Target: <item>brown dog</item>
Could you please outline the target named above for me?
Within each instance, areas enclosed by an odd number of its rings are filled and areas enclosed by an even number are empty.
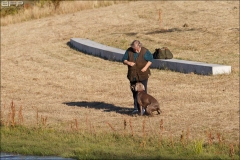
[[[140,108],[140,115],[142,115],[142,108],[145,108],[146,112],[150,115],[153,116],[152,112],[155,111],[157,111],[159,115],[160,113],[160,109],[158,101],[153,97],[145,92],[145,88],[143,84],[138,82],[137,84],[136,82],[135,91],[139,92],[138,93],[138,95],[137,100],[139,104]]]

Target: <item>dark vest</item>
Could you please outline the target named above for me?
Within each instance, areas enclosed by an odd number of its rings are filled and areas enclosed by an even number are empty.
[[[147,62],[144,58],[145,53],[146,54],[147,49],[143,47],[141,47],[141,49],[140,53],[137,54],[139,54],[137,59],[135,60],[137,61],[134,61],[134,52],[132,48],[131,47],[127,49],[128,53],[128,61],[133,62],[135,62],[135,63],[134,67],[133,65],[132,67],[128,65],[128,72],[127,77],[129,80],[130,81],[134,81],[134,80],[138,81],[142,81],[148,79],[150,74],[151,74],[150,71],[149,67],[145,72],[143,72],[141,71],[142,67],[143,69],[145,65],[146,65],[148,61]]]

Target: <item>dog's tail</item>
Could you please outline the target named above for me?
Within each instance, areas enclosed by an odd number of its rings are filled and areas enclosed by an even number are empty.
[[[161,115],[162,111],[159,107],[157,111],[159,115],[160,113]],[[161,106],[162,107],[163,106],[163,102]]]
[[[161,112],[161,110],[159,109],[157,111],[159,115]]]

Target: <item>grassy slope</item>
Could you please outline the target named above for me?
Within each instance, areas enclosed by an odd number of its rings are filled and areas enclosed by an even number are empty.
[[[229,152],[229,145],[222,142],[213,144],[205,143],[201,140],[196,140],[191,142],[166,139],[160,139],[160,136],[142,137],[133,136],[125,134],[117,134],[113,132],[95,133],[97,132],[86,132],[81,130],[75,131],[66,131],[64,132],[53,129],[48,129],[39,127],[31,128],[19,127],[11,128],[1,127],[1,134],[4,135],[0,138],[2,143],[1,150],[7,151],[13,153],[19,153],[27,155],[33,155],[44,156],[57,155],[63,157],[68,157],[76,159],[150,159],[237,159],[239,156],[239,149],[234,145],[235,150],[233,152]],[[233,153],[233,156],[228,155]]]
[[[75,117],[80,123],[87,119],[96,130],[112,130],[105,122],[110,122],[120,133],[126,118],[127,122],[132,121],[134,133],[141,134],[143,120],[146,119],[146,134],[158,134],[160,119],[164,120],[165,136],[173,135],[178,138],[184,129],[190,128],[190,138],[202,138],[206,140],[206,131],[211,131],[215,137],[217,133],[223,134],[225,141],[239,141],[239,24],[239,2],[222,2],[218,1],[204,2],[200,1],[192,2],[186,1],[170,2],[146,2],[142,1],[116,5],[104,8],[88,10],[64,15],[50,17],[1,27],[1,109],[6,121],[10,102],[14,100],[17,108],[23,106],[24,123],[36,125],[36,108],[38,108],[39,117],[47,117],[47,124],[68,128]],[[168,46],[176,58],[230,65],[232,66],[232,74],[228,75],[208,76],[189,74],[184,74],[168,71],[152,70],[152,75],[149,81],[149,93],[159,100],[163,111],[162,115],[151,118],[145,117],[133,117],[129,114],[132,108],[132,100],[126,76],[127,67],[120,63],[107,61],[99,58],[83,54],[70,48],[67,44],[72,37],[88,38],[97,42],[120,48],[125,49],[133,39],[140,39],[146,47],[153,51],[156,47]],[[158,20],[158,9],[162,9],[162,27],[175,30],[174,32],[161,33]],[[188,28],[181,27],[185,23],[189,24]]]

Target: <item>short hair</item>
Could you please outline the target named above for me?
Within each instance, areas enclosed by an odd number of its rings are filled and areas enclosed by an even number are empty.
[[[130,45],[133,49],[135,45],[139,45],[137,46],[142,47],[142,43],[138,40],[134,40]]]

